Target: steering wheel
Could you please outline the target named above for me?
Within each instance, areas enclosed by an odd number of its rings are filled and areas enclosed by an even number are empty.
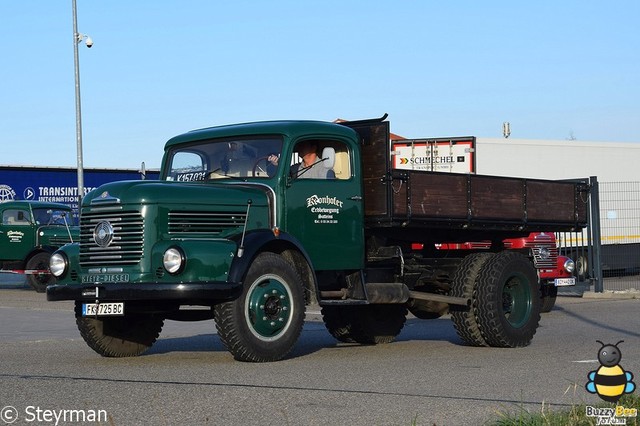
[[[252,170],[252,176],[255,177],[258,170],[268,176],[267,170],[266,169],[268,168],[269,162],[268,160],[269,156],[265,156],[257,159],[254,164]],[[264,168],[260,167],[259,166],[261,162],[265,161],[265,166]]]

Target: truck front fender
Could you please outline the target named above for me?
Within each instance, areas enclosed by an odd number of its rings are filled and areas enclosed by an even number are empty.
[[[307,302],[317,302],[319,294],[318,289],[317,280],[312,263],[302,244],[293,236],[287,233],[281,232],[277,236],[270,230],[258,230],[249,232],[245,236],[243,246],[242,255],[234,257],[229,273],[229,280],[233,282],[243,282],[246,274],[251,264],[257,255],[262,252],[272,252],[280,255],[293,265],[301,278],[305,286],[306,298]],[[240,245],[240,238],[238,238],[237,244]]]
[[[46,246],[39,246],[30,251],[27,255],[24,260],[25,264],[34,256],[39,253],[45,252],[49,254],[53,254],[59,247],[49,246],[44,245]]]

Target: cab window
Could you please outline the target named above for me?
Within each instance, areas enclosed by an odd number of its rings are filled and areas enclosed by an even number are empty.
[[[165,180],[184,181],[202,181],[211,179],[230,178],[271,178],[274,174],[282,148],[282,137],[253,137],[202,141],[174,148],[169,154],[169,166]],[[268,160],[271,158],[275,159],[273,163]]]
[[[31,224],[28,211],[25,210],[13,209],[3,211],[2,220],[2,224],[11,226],[14,225],[21,225],[23,226]]]
[[[345,180],[351,178],[352,174],[351,165],[351,156],[347,145],[340,141],[312,139],[306,139],[296,143],[292,157],[291,164],[291,177],[296,178],[325,179],[334,179]]]

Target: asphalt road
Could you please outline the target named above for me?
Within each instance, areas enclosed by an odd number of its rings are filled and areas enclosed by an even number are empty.
[[[555,310],[543,316],[540,327],[530,347],[518,349],[477,348],[463,346],[448,317],[429,321],[410,319],[395,343],[385,345],[365,346],[338,343],[327,333],[315,308],[310,308],[302,336],[290,358],[276,363],[254,364],[235,362],[216,336],[213,321],[186,323],[167,321],[158,343],[141,357],[121,359],[102,358],[87,347],[76,330],[70,302],[47,302],[44,296],[17,284],[0,287],[0,408],[10,406],[0,414],[17,417],[15,424],[56,425],[55,416],[81,409],[87,415],[103,410],[103,424],[120,425],[228,424],[257,425],[285,424],[424,425],[474,425],[500,418],[500,414],[525,409],[538,412],[543,408],[563,409],[575,403],[599,404],[599,398],[586,392],[587,373],[598,368],[596,339],[610,344],[623,340],[621,365],[640,379],[640,298],[559,298]],[[75,417],[57,424],[75,424]]]

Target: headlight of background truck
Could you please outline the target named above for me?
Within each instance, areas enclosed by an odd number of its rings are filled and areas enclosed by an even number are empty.
[[[575,264],[573,260],[569,259],[567,259],[563,265],[566,272],[567,271],[569,273],[573,273],[575,270]]]

